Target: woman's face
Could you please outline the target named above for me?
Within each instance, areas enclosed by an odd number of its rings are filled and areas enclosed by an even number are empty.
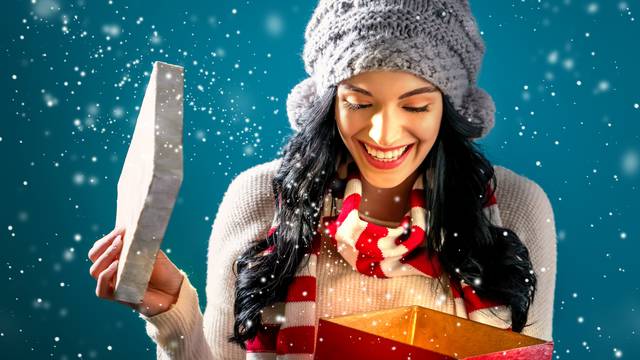
[[[435,142],[441,123],[443,105],[442,94],[431,82],[408,72],[400,71],[376,70],[358,74],[339,83],[335,107],[336,120],[340,135],[364,178],[372,185],[379,188],[389,188],[397,186],[415,172],[426,157]]]

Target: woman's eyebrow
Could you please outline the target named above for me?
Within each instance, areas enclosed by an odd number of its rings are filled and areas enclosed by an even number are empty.
[[[399,96],[398,99],[399,100],[412,96],[419,94],[436,92],[438,90],[433,86],[426,86],[424,87],[418,88],[410,91]],[[374,97],[369,91],[348,83],[342,83],[341,86],[349,90],[361,93],[367,96]]]

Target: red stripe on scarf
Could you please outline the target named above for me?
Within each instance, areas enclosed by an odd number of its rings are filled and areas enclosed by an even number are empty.
[[[461,298],[462,296],[461,292],[459,291],[458,287],[454,281],[453,276],[450,274],[448,274],[448,276],[450,284],[450,288],[452,292],[452,296],[455,298]]]
[[[317,256],[319,256],[321,248],[322,242],[322,234],[320,233],[316,233],[316,234],[313,238],[312,243],[312,247],[311,252]]]
[[[485,206],[486,207],[496,204],[497,204],[497,200],[494,191],[492,195],[492,189],[491,184],[487,184],[486,191],[486,196],[487,196],[491,195],[488,202]]]
[[[328,235],[334,247],[337,246],[337,241],[336,243],[335,236],[337,231],[338,225],[337,220],[337,216],[326,216],[324,221],[328,224],[326,225],[323,224],[324,229],[328,230],[328,234],[325,234],[325,236]]]
[[[264,255],[269,254],[273,252],[275,249],[275,245],[272,245],[270,246],[261,253]],[[273,226],[269,229],[267,237],[271,236],[276,230],[277,228],[277,226]]]
[[[341,210],[336,220],[338,226],[340,226],[351,212],[353,210],[357,211],[360,203],[360,195],[355,193],[350,195],[343,201]]]
[[[502,303],[486,299],[481,298],[475,293],[474,289],[470,286],[466,286],[462,288],[464,301],[468,313],[474,311],[502,305]]]
[[[366,257],[376,261],[380,261],[384,259],[382,252],[378,246],[378,241],[388,235],[388,230],[381,226],[369,222],[366,227],[359,237],[355,244],[355,248]]]
[[[408,235],[402,235],[395,239],[396,245],[403,244],[407,248],[407,252],[405,255],[409,253],[421,245],[422,245],[425,240],[426,234],[423,229],[416,225],[412,225],[410,229],[406,229]]]
[[[288,288],[287,293],[286,302],[303,301],[316,301],[316,277],[312,276],[295,276],[292,281]]]
[[[415,207],[419,207],[426,208],[425,194],[423,189],[412,189],[411,193],[410,194],[409,203],[411,208]]]
[[[430,260],[426,248],[421,249],[417,249],[413,251],[404,257],[400,259],[401,263],[410,265],[421,272],[426,274],[433,278],[441,277],[442,271],[441,264],[436,256],[433,256]]]
[[[285,354],[303,354],[307,353],[310,354],[314,352],[315,340],[315,326],[297,326],[295,327],[281,328],[278,333],[276,348],[276,352],[278,355]]]
[[[356,267],[359,272],[366,275],[375,277],[380,278],[387,278],[381,268],[379,261],[375,261],[365,257],[362,253],[359,253],[356,262]]]
[[[358,256],[356,262],[356,266],[359,271],[364,274],[381,278],[387,278],[381,268],[380,263],[384,258],[381,250],[379,249],[378,244],[379,239],[388,235],[388,230],[385,228],[372,223],[368,223],[366,228],[360,235],[354,247],[358,250]]]
[[[273,226],[269,229],[268,233],[267,237],[268,235],[268,237],[272,235],[274,233],[277,228],[277,226]]]
[[[259,330],[256,337],[254,339],[248,340],[245,343],[248,352],[274,352],[276,349],[276,343],[277,335],[281,324],[264,324],[262,329]]]

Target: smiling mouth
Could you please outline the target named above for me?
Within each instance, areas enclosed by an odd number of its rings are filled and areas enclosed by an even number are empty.
[[[385,162],[389,162],[397,160],[404,155],[413,147],[414,143],[395,148],[389,151],[381,151],[361,141],[358,141],[365,153],[373,159],[378,161]]]

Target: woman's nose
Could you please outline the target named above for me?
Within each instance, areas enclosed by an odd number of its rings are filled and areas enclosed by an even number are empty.
[[[369,134],[371,139],[381,146],[386,147],[396,145],[400,139],[402,134],[402,127],[400,122],[388,113],[381,112],[373,116],[371,120],[372,124]]]

